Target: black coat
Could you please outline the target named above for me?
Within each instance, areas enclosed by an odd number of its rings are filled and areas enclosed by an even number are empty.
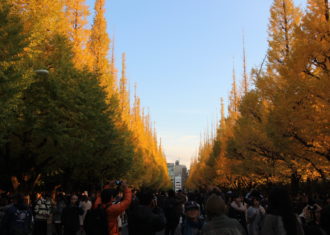
[[[12,205],[12,206],[6,208],[5,214],[1,222],[0,229],[0,234],[3,235],[28,234],[32,231],[32,213],[30,209],[26,206],[24,205]]]
[[[182,215],[182,204],[175,198],[169,198],[165,203],[165,208],[164,208],[166,220],[167,220],[167,225],[174,228],[179,224],[181,213]]]
[[[163,213],[161,209],[157,208],[153,209],[149,207],[141,205],[139,205],[134,208],[132,212],[132,216],[130,221],[131,225],[130,235],[154,235],[159,231],[163,230],[165,226],[165,218]]]
[[[84,212],[82,208],[75,206],[69,205],[69,206],[63,209],[62,216],[62,225],[64,226],[64,230],[69,231],[77,231],[80,229],[80,225],[79,216],[83,214]]]
[[[246,219],[245,212],[241,211],[236,209],[231,206],[230,207],[228,212],[228,216],[231,218],[233,218],[237,220],[242,226],[247,233],[247,224]]]

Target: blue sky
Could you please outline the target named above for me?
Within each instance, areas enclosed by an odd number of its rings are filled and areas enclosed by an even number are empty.
[[[220,97],[224,98],[226,103],[231,84],[233,62],[235,65],[237,76],[240,80],[242,71],[242,36],[244,31],[246,48],[248,69],[260,65],[266,53],[267,47],[267,29],[271,0],[237,0],[233,1],[217,0],[106,0],[106,16],[108,24],[108,32],[112,39],[115,34],[115,49],[117,61],[117,66],[120,70],[120,63],[121,53],[126,52],[128,77],[133,91],[133,85],[137,82],[139,96],[141,97],[142,105],[150,109],[152,120],[156,122],[157,134],[161,140],[169,162],[179,159],[184,163],[189,165],[191,158],[196,155],[201,136],[219,116],[220,102]],[[87,0],[92,12],[94,0]],[[297,5],[304,4],[306,0],[296,0]]]

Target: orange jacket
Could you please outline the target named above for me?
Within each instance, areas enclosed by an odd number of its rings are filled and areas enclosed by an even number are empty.
[[[108,206],[105,204],[101,205],[106,209],[108,228],[108,232],[109,231],[108,235],[119,235],[118,222],[117,220],[118,216],[122,214],[129,206],[132,200],[132,193],[131,189],[127,188],[126,188],[124,192],[124,200],[119,203]],[[101,202],[101,198],[99,196],[96,200],[94,207],[96,208],[100,203]]]

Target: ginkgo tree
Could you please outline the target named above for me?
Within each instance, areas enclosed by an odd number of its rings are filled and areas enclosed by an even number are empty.
[[[252,69],[253,89],[243,92],[241,97],[235,95],[236,82],[233,82],[229,99],[230,103],[227,116],[217,128],[217,132],[222,133],[222,138],[217,137],[207,142],[215,145],[220,141],[221,150],[219,155],[216,148],[206,154],[200,151],[200,157],[191,164],[192,169],[188,181],[188,185],[193,188],[205,185],[207,177],[204,166],[215,154],[219,156],[214,167],[219,174],[211,183],[217,185],[237,187],[274,182],[294,183],[300,180],[319,179],[327,180],[330,174],[329,149],[329,111],[330,89],[329,69],[330,63],[329,32],[330,28],[329,19],[329,4],[327,0],[307,1],[307,8],[305,12],[294,6],[293,0],[274,0],[270,12],[269,35],[267,58],[264,68]],[[243,49],[243,68],[245,65],[245,53]],[[207,144],[202,144],[202,149],[207,149]],[[243,73],[242,82],[244,85],[245,73]]]
[[[0,112],[1,119],[0,150],[0,188],[29,192],[41,187],[46,190],[60,184],[67,190],[79,190],[83,187],[92,188],[98,187],[110,179],[127,179],[136,186],[148,186],[156,188],[163,188],[169,186],[165,155],[157,140],[155,128],[151,124],[150,116],[141,111],[140,100],[137,94],[133,106],[130,105],[125,66],[122,71],[121,81],[117,84],[117,71],[115,67],[114,48],[112,48],[112,59],[108,59],[111,41],[106,31],[104,1],[100,0],[95,1],[95,16],[91,29],[87,27],[88,9],[84,0],[48,1],[5,0],[0,2],[0,52]],[[40,69],[48,71],[39,74]]]

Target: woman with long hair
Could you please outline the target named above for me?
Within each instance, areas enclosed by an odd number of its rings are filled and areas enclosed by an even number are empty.
[[[295,215],[290,197],[287,191],[283,188],[274,188],[271,192],[269,198],[269,205],[266,216],[264,219],[261,229],[260,235],[303,235],[304,233],[302,226],[299,221],[297,215]]]

